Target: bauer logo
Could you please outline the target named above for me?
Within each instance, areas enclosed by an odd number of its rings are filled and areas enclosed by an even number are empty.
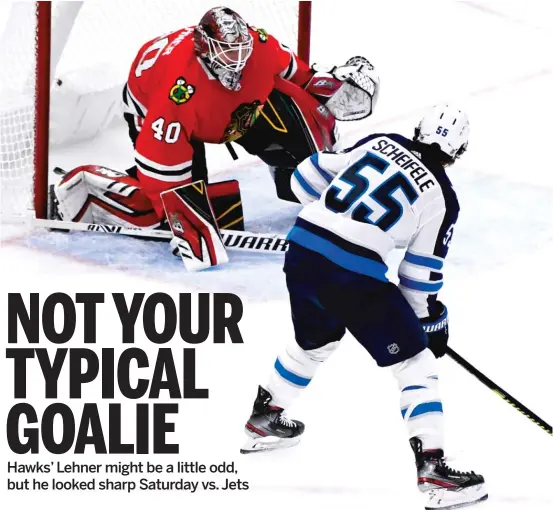
[[[336,88],[337,88],[338,84],[336,82],[328,79],[322,78],[314,82],[313,86],[319,88],[323,88],[332,90]],[[340,86],[342,84],[340,83],[339,83]]]
[[[387,350],[388,348],[389,353],[393,355],[397,354],[400,350],[399,346],[395,343],[391,343],[393,344],[388,345]]]
[[[195,88],[192,84],[187,84],[185,79],[183,77],[179,77],[174,85],[170,89],[169,97],[175,104],[180,105],[185,103],[190,100],[190,99],[195,92]]]

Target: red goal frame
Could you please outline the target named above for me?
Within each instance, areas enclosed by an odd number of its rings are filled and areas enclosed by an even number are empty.
[[[50,93],[51,27],[51,1],[36,1],[36,35],[37,53],[35,79],[35,121],[34,144],[35,148],[34,157],[34,184],[33,182],[35,216],[42,219],[47,218],[48,198],[49,123]],[[297,53],[300,59],[309,63],[310,53],[311,17],[312,1],[298,1],[298,11],[299,15],[298,24],[298,40]]]

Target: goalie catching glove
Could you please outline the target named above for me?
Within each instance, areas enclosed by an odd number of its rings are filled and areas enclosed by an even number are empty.
[[[318,99],[321,103],[325,105],[337,120],[346,121],[361,120],[372,114],[378,100],[380,85],[379,77],[371,63],[365,57],[358,56],[350,58],[343,66],[325,67],[315,64],[311,67],[315,73],[304,89]]]

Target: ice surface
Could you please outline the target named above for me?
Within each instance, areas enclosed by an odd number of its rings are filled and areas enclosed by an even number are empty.
[[[382,94],[375,117],[358,124],[343,124],[345,144],[371,131],[398,131],[409,135],[425,108],[441,100],[454,100],[468,111],[472,128],[468,151],[450,173],[461,202],[461,213],[445,270],[445,284],[441,296],[450,310],[452,347],[549,423],[553,422],[550,369],[553,339],[550,327],[553,247],[553,170],[550,159],[553,76],[553,19],[549,2],[366,2],[362,4],[314,2],[313,59],[334,62],[355,54],[364,54],[376,63],[382,75]],[[250,410],[257,384],[264,382],[280,346],[293,336],[280,255],[231,254],[230,265],[199,274],[188,275],[164,244],[107,236],[36,232],[18,237],[4,229],[0,261],[2,275],[2,315],[6,309],[6,292],[74,293],[85,292],[234,292],[245,302],[241,327],[245,345],[198,346],[198,386],[211,389],[209,401],[182,402],[177,427],[182,448],[179,460],[236,460],[240,477],[251,482],[252,490],[225,494],[225,505],[231,508],[286,508],[409,509],[422,508],[414,482],[412,459],[398,409],[399,397],[389,372],[379,369],[350,336],[324,366],[290,413],[307,423],[305,438],[298,447],[280,452],[239,456],[243,423]],[[545,510],[553,506],[550,488],[553,452],[551,438],[447,358],[440,360],[440,381],[446,419],[447,452],[456,468],[480,470],[486,478],[491,499],[480,507],[492,510]],[[241,181],[248,230],[287,232],[299,207],[276,200],[267,170],[242,152],[235,164],[220,146],[208,152],[209,165],[218,171],[216,179],[235,177]],[[50,163],[68,168],[83,163],[99,163],[118,168],[132,165],[132,153],[120,127],[93,141],[57,150]],[[141,509],[158,503],[160,495],[146,493],[135,496],[96,493],[93,497],[66,495],[82,508],[130,503]],[[102,347],[119,345],[120,328],[113,307],[106,304],[99,328]],[[161,495],[167,503],[203,508],[223,501],[219,494]],[[8,363],[1,376],[9,389],[13,375]],[[12,501],[28,509],[25,494]],[[57,495],[44,494],[46,506]],[[12,399],[3,399],[2,406],[7,411]],[[397,254],[389,260],[392,269],[399,259]],[[9,458],[4,444],[0,459]]]

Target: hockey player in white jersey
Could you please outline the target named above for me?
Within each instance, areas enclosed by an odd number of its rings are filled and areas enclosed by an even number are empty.
[[[248,453],[296,445],[304,431],[304,424],[285,415],[285,411],[314,377],[317,369],[337,347],[347,328],[381,367],[389,367],[399,385],[401,412],[415,456],[419,488],[427,497],[426,508],[451,508],[468,505],[488,498],[483,477],[472,472],[464,473],[452,470],[444,460],[443,410],[438,385],[437,358],[445,354],[448,337],[448,310],[436,297],[443,284],[443,267],[459,212],[459,203],[445,171],[465,150],[468,144],[469,122],[466,114],[447,105],[434,107],[421,121],[412,140],[397,134],[372,134],[342,152],[319,152],[301,163],[293,175],[292,188],[299,200],[305,205],[288,237],[290,244],[284,267],[290,299],[295,338],[278,356],[267,383],[260,388],[245,430],[249,438],[241,452]],[[386,257],[394,248],[406,250],[399,272],[399,286],[388,281]]]

